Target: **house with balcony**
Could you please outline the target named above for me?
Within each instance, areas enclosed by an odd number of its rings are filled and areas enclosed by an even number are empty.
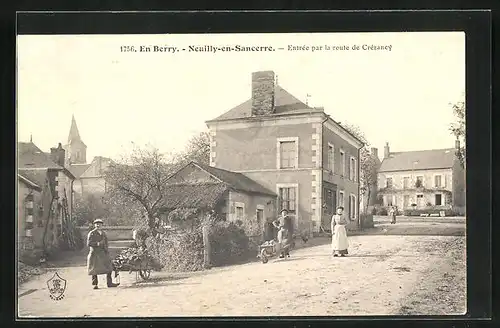
[[[353,220],[348,229],[356,229],[359,225],[359,150],[364,144],[324,112],[324,108],[313,108],[302,102],[276,83],[274,71],[261,71],[252,73],[249,90],[250,98],[242,103],[219,116],[206,122],[210,132],[210,166],[221,169],[242,174],[267,189],[275,192],[278,198],[276,212],[286,208],[294,219],[295,227],[302,232],[312,233],[330,229],[330,220],[337,206],[343,206],[347,215]],[[237,202],[230,199],[227,207],[231,213],[236,212]]]
[[[456,151],[460,146],[458,139],[454,148],[396,152],[391,152],[387,142],[384,149],[384,158],[381,164],[378,175],[378,194],[382,201],[383,207],[396,206],[401,210],[452,210],[461,214],[465,214],[465,171],[462,167],[456,155]]]

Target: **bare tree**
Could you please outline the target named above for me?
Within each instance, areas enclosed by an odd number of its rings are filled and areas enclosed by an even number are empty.
[[[452,109],[455,117],[457,121],[451,124],[449,129],[452,135],[454,135],[457,139],[461,141],[460,149],[457,150],[456,154],[460,162],[462,167],[465,167],[466,159],[466,147],[465,132],[466,134],[465,128],[466,110],[465,101],[462,100],[452,105]]]
[[[377,185],[377,176],[379,167],[379,162],[370,151],[369,148],[370,144],[364,134],[358,126],[347,123],[346,125],[345,123],[341,126],[358,139],[364,143],[364,147],[360,149],[359,167],[360,173],[359,177],[360,183],[360,196],[366,196],[367,201],[365,203],[365,214],[368,210],[369,201],[371,196],[371,191],[373,187]],[[359,197],[359,202],[361,201],[361,197]]]
[[[191,161],[194,161],[203,164],[209,165],[210,161],[210,137],[208,132],[205,131],[193,136],[188,142],[183,152],[178,155],[178,159],[181,163],[185,164]]]
[[[117,203],[122,204],[132,203],[141,208],[151,233],[156,236],[157,223],[156,219],[162,206],[165,195],[166,181],[171,174],[179,167],[173,163],[168,163],[163,155],[157,149],[149,147],[145,149],[135,148],[131,155],[121,161],[121,163],[112,163],[105,173],[105,179],[109,187],[108,196]]]

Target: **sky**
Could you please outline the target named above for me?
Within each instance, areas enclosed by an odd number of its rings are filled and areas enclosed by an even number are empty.
[[[17,36],[17,117],[18,141],[29,141],[31,136],[34,143],[45,151],[67,141],[72,115],[76,120],[80,134],[87,147],[87,163],[96,155],[117,159],[128,152],[134,143],[141,147],[149,144],[166,153],[182,150],[191,136],[207,129],[205,122],[220,115],[250,98],[252,71],[274,70],[280,85],[303,102],[320,107],[336,121],[356,125],[363,131],[371,145],[383,153],[384,143],[389,142],[391,151],[421,150],[453,147],[454,139],[447,128],[455,120],[450,104],[464,99],[465,85],[465,34],[461,32],[394,33],[209,34],[191,35],[75,35]],[[139,52],[140,46],[155,46],[183,48],[191,46],[270,46],[284,49],[271,52]],[[363,45],[384,46],[387,50],[362,50]],[[122,52],[121,46],[134,46],[137,52]],[[289,46],[309,46],[308,50],[289,50]],[[361,50],[351,50],[357,44]],[[349,46],[349,50],[339,50],[344,46]],[[323,49],[312,51],[313,46]]]

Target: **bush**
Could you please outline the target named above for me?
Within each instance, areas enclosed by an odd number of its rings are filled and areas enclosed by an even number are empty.
[[[454,210],[448,209],[428,208],[423,208],[425,209],[407,209],[403,211],[404,215],[407,216],[421,216],[421,214],[427,214],[425,215],[436,214],[441,214],[439,213],[443,211],[445,212],[445,216],[456,216],[456,214]]]
[[[388,212],[386,208],[385,207],[381,207],[376,210],[376,215],[383,216],[389,215],[388,214]]]
[[[167,271],[198,271],[203,269],[203,239],[201,231],[194,232],[186,232],[170,234],[164,239],[160,240],[149,237],[146,243],[152,254],[161,264]]]
[[[374,228],[373,215],[369,214],[360,214],[360,218],[361,226],[362,229],[369,228]]]
[[[204,250],[203,239],[201,228],[190,231],[178,231],[167,233],[164,238],[160,240],[149,237],[146,242],[148,248],[156,259],[161,263],[166,270],[171,271],[198,271],[204,269]],[[251,243],[248,237],[242,228],[238,227],[235,223],[219,222],[213,225],[209,235],[211,250],[211,266],[221,266],[236,263],[249,258]]]
[[[234,223],[221,222],[216,224],[212,227],[210,235],[211,257],[212,265],[217,266],[225,265],[237,262],[248,258],[250,254],[250,241],[244,230]]]

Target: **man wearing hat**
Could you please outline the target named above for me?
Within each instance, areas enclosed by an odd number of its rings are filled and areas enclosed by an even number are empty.
[[[278,230],[277,236],[278,244],[278,250],[277,250],[280,254],[279,258],[283,258],[286,256],[290,257],[289,251],[291,244],[293,232],[293,226],[291,218],[288,216],[288,212],[285,208],[280,213],[280,217],[273,222],[273,224]]]
[[[87,245],[89,248],[89,253],[87,259],[87,264],[88,274],[92,276],[92,284],[94,289],[98,289],[98,275],[102,274],[106,274],[107,282],[107,287],[116,287],[120,284],[113,283],[112,278],[113,265],[108,250],[108,240],[106,235],[102,228],[103,222],[100,218],[93,221],[94,227],[89,233],[87,240]]]

